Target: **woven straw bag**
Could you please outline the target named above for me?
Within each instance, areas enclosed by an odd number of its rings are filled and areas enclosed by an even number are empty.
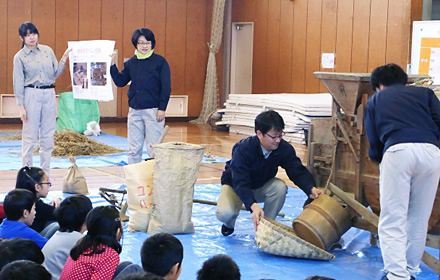
[[[335,256],[298,237],[294,232],[292,228],[268,218],[263,217],[260,221],[255,237],[255,240],[258,247],[264,252],[276,255],[290,257],[320,260],[332,260]]]

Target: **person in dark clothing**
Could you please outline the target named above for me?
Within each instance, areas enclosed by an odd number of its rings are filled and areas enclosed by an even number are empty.
[[[29,260],[39,264],[43,264],[45,258],[40,248],[37,243],[32,240],[20,238],[11,238],[9,239],[5,239],[2,241],[0,241],[0,271],[7,264],[17,260]]]
[[[170,68],[165,58],[155,53],[154,52],[156,41],[152,31],[145,28],[141,28],[134,31],[132,37],[132,44],[136,48],[135,55],[124,63],[124,69],[120,72],[115,64],[113,55],[110,71],[113,80],[118,87],[122,87],[131,82],[128,92],[129,111],[128,116],[128,135],[129,151],[128,164],[141,162],[142,158],[144,139],[147,143],[147,150],[150,157],[152,157],[152,150],[149,144],[154,144],[158,142],[162,133],[164,127],[165,117],[165,112],[170,98],[171,88]]]
[[[316,197],[323,192],[315,187],[315,182],[311,174],[296,155],[295,149],[289,143],[282,139],[284,126],[284,122],[281,116],[272,110],[260,113],[255,120],[255,135],[244,139],[235,144],[232,151],[232,159],[227,162],[221,180],[222,186],[220,195],[217,202],[216,216],[223,223],[221,231],[223,235],[227,236],[233,233],[236,220],[243,202],[247,210],[252,212],[253,221],[256,229],[262,216],[274,219],[284,205],[287,189],[285,182],[275,177],[278,171],[278,167],[285,169],[289,178],[309,196]],[[258,202],[264,202],[264,210],[259,207]]]
[[[377,68],[372,72],[371,79],[372,88],[377,91],[368,101],[365,113],[365,124],[366,134],[370,144],[369,156],[372,161],[379,163],[380,173],[379,187],[381,208],[378,229],[381,251],[383,257],[385,274],[382,279],[414,279],[420,263],[425,246],[428,224],[436,193],[440,175],[440,150],[438,146],[440,137],[440,102],[431,89],[424,87],[406,86],[407,76],[403,69],[394,64],[388,64]]]
[[[47,197],[51,183],[46,173],[41,168],[35,167],[29,167],[25,166],[18,171],[16,183],[16,189],[26,189],[34,193],[37,199],[36,204],[36,213],[35,219],[31,226],[31,228],[38,232],[44,237],[49,238],[58,230],[59,226],[54,215],[55,208],[59,206],[61,199],[59,198],[54,199],[49,205],[40,200]]]
[[[52,278],[51,274],[40,264],[34,262],[29,260],[18,260],[13,262],[6,265],[0,272],[0,280],[18,279],[27,280],[51,280]]]

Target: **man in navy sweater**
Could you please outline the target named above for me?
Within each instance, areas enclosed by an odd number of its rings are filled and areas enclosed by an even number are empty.
[[[296,155],[294,148],[282,138],[284,126],[284,122],[281,116],[272,110],[260,113],[255,120],[255,135],[244,139],[235,144],[232,151],[232,159],[227,162],[221,180],[222,186],[220,195],[217,202],[216,216],[223,223],[221,231],[225,237],[233,233],[236,220],[239,214],[240,208],[244,204],[247,210],[251,211],[254,224],[256,229],[262,216],[274,219],[283,206],[287,192],[287,188],[284,181],[275,177],[278,171],[278,167],[285,169],[288,177],[308,195],[316,197],[323,192],[316,188],[314,180],[311,174]],[[256,203],[264,201],[264,210]]]
[[[438,147],[440,135],[440,103],[431,88],[407,86],[407,75],[398,65],[389,64],[377,68],[372,72],[371,81],[373,89],[377,91],[368,101],[365,114],[365,126],[367,137],[370,143],[369,156],[371,160],[380,164],[380,199],[381,211],[379,221],[379,231],[380,245],[384,263],[385,274],[382,279],[414,279],[425,247],[428,222],[432,210],[440,175],[440,151]]]

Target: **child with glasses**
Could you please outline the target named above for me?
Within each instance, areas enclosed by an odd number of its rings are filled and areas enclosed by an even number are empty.
[[[35,167],[27,167],[27,166],[20,169],[17,176],[16,185],[16,189],[26,189],[32,192],[37,197],[36,206],[36,211],[37,213],[34,221],[30,227],[34,230],[41,233],[44,237],[49,238],[58,230],[59,226],[54,215],[55,208],[59,206],[61,199],[59,198],[54,199],[49,205],[45,203],[40,199],[47,197],[51,183],[46,173],[41,168]]]

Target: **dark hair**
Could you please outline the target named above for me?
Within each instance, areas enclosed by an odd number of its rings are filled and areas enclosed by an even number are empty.
[[[4,203],[4,211],[7,219],[11,221],[16,221],[20,219],[23,215],[24,210],[31,211],[34,204],[35,204],[36,198],[35,194],[34,194],[28,190],[24,189],[15,189],[10,191],[5,198]]]
[[[60,227],[59,230],[61,232],[67,232],[80,231],[82,227],[86,220],[87,215],[92,209],[92,203],[90,199],[86,196],[82,195],[74,195],[66,198],[62,201],[59,207],[55,209],[54,214],[57,219],[58,223]]]
[[[198,271],[197,276],[197,280],[240,280],[241,277],[239,269],[237,265],[234,260],[230,257],[226,255],[217,255],[212,257],[204,262],[202,268]]]
[[[28,239],[16,238],[6,239],[0,242],[0,271],[7,264],[17,260],[29,260],[41,264],[44,262],[44,256],[39,246],[33,241]]]
[[[35,183],[36,184],[42,183],[43,177],[45,173],[41,168],[35,167],[29,167],[25,166],[18,171],[16,183],[16,189],[26,189],[30,191],[36,195]]]
[[[151,41],[152,45],[152,49],[156,48],[155,47],[156,42],[154,34],[150,29],[144,28],[137,28],[139,29],[135,29],[132,35],[132,43],[135,48],[137,48],[137,45],[139,37],[143,35],[146,39],[147,41]]]
[[[326,277],[324,276],[311,276],[305,279],[303,280],[334,280],[336,279]]]
[[[29,34],[37,34],[39,37],[39,33],[37,28],[33,23],[29,22],[25,22],[20,25],[18,30],[19,36],[23,39],[24,39],[25,36]],[[24,40],[23,40],[22,44],[22,48],[25,45]]]
[[[20,25],[18,30],[19,34],[20,37],[24,38],[26,35],[31,34],[35,34],[39,35],[39,33],[37,27],[31,22],[25,22]]]
[[[183,255],[183,247],[181,242],[175,237],[171,234],[167,233],[158,233],[151,236],[145,240],[141,249],[141,260],[143,269],[148,272],[153,273],[162,277],[168,274],[174,265],[178,263],[180,267],[182,263]]]
[[[371,75],[371,85],[373,90],[376,91],[381,85],[385,86],[389,86],[395,84],[401,84],[406,85],[408,81],[408,76],[400,66],[391,63],[378,67],[374,69]]]
[[[118,279],[121,280],[163,280],[164,278],[155,274],[147,272],[139,272],[137,273],[132,273],[118,276]]]
[[[284,129],[285,125],[283,119],[276,111],[272,110],[262,112],[256,117],[255,122],[255,133],[258,130],[263,134],[267,133],[269,130],[273,129],[277,131],[281,131]]]
[[[100,206],[91,210],[86,217],[87,231],[87,235],[80,239],[72,249],[70,253],[71,258],[76,261],[80,255],[84,253],[86,250],[91,249],[91,252],[84,255],[90,256],[96,254],[100,254],[104,252],[104,249],[100,245],[105,245],[115,250],[118,254],[121,252],[122,248],[116,237],[119,228],[122,234],[122,226],[118,210],[113,206]]]
[[[29,260],[18,260],[8,264],[1,270],[0,275],[0,280],[20,279],[21,280],[51,280],[52,278],[51,274],[41,265]]]

